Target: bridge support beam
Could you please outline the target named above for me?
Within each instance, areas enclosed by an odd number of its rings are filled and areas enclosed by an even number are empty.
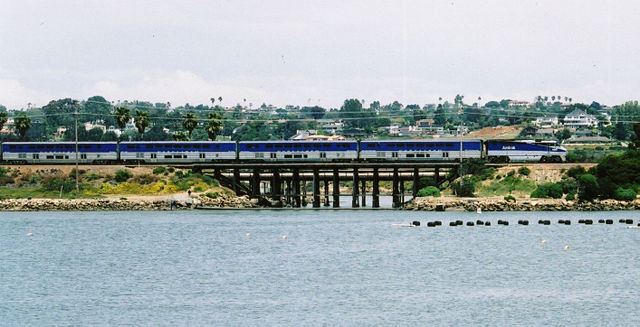
[[[417,196],[419,183],[419,169],[414,167],[413,178],[412,197],[414,198]]]
[[[329,193],[329,184],[327,179],[325,179],[323,180],[324,186],[324,206],[326,207],[330,206]]]
[[[252,173],[251,188],[251,195],[252,197],[256,197],[260,196],[260,169],[258,168],[254,168]]]
[[[234,193],[238,194],[239,189],[238,187],[240,184],[240,175],[239,168],[234,168],[233,171],[233,189]]]
[[[300,187],[299,170],[294,168],[293,171],[293,177],[292,175],[293,183],[293,202],[294,202],[293,206],[297,208],[301,207],[301,198]]]
[[[276,202],[276,206],[281,206],[281,183],[279,169],[276,168],[272,170],[272,176],[271,187],[272,199]]]
[[[339,176],[339,172],[338,168],[334,168],[333,171],[333,208],[339,208],[340,206],[340,191]]]
[[[403,179],[400,179],[399,183],[400,189],[400,200],[399,207],[403,207],[404,206],[405,198],[405,184]]]
[[[440,171],[438,167],[436,167],[434,173],[434,181],[436,185],[439,185],[439,174],[440,176],[439,171]]]
[[[374,168],[373,172],[372,199],[372,207],[374,208],[378,208],[380,207],[379,200],[379,173],[378,168]]]
[[[366,181],[364,180],[362,180],[361,191],[361,205],[362,207],[366,207]]]
[[[316,167],[313,171],[313,205],[312,203],[313,208],[319,208],[320,206],[320,184],[319,171]]]
[[[353,168],[353,177],[352,198],[352,208],[357,208],[360,206],[359,203],[359,199],[358,195],[359,191],[359,177],[358,168]]]
[[[393,178],[392,185],[393,183],[392,194],[392,206],[393,208],[397,208],[401,205],[398,204],[400,203],[399,194],[398,184],[399,180],[398,172],[398,168],[394,168],[393,171]]]

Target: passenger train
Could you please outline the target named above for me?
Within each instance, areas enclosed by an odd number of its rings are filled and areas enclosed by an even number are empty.
[[[360,161],[368,162],[377,161],[457,161],[474,158],[484,159],[490,162],[565,162],[567,152],[564,147],[531,141],[509,140],[366,140],[364,141],[244,141],[240,142],[194,141],[97,142],[78,142],[78,162],[85,164],[165,164],[180,164],[243,161],[250,162]],[[0,162],[8,164],[67,164],[76,162],[76,144],[72,142],[4,142],[1,147]]]

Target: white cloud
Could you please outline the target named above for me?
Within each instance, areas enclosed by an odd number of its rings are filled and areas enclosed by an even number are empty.
[[[10,79],[0,79],[0,104],[5,106],[9,109],[24,109],[30,104],[40,106],[47,104],[52,99],[50,95],[45,93],[27,88],[18,81]]]

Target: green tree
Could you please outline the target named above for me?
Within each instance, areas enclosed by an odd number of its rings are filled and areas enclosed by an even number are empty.
[[[426,196],[440,197],[441,195],[440,190],[436,187],[432,186],[428,186],[419,190],[417,194],[417,197],[428,197]]]
[[[222,120],[222,116],[218,113],[210,113],[209,116],[209,120],[206,125],[205,129],[208,135],[211,140],[215,141],[216,137],[222,128],[223,125]]]
[[[173,139],[176,141],[188,141],[189,139],[188,135],[183,132],[175,132],[177,133],[173,134]]]
[[[149,113],[145,111],[140,110],[136,110],[135,126],[140,134],[144,134],[146,128],[149,126],[150,122]]]
[[[8,115],[6,111],[0,111],[0,130],[4,128],[4,126],[8,120]]]
[[[634,123],[633,125],[633,129],[634,133],[631,138],[631,143],[629,144],[629,148],[633,150],[640,150],[640,123]]]
[[[75,120],[73,114],[74,111],[78,105],[78,101],[70,98],[63,99],[50,101],[47,105],[42,107],[42,113],[44,114],[47,127],[47,135],[53,135],[59,127],[66,127],[68,131],[74,131],[75,125]]]
[[[434,124],[437,126],[443,126],[447,123],[447,119],[444,108],[443,108],[442,104],[438,104],[437,108],[435,112],[434,120]]]
[[[627,136],[627,132],[623,122],[619,122],[617,124],[616,122],[615,128],[613,134],[614,138],[615,138],[618,140],[626,140]]]
[[[570,130],[566,128],[565,128],[558,132],[557,137],[561,142],[565,140],[570,138],[572,134]]]
[[[27,131],[31,126],[31,118],[26,115],[23,113],[16,117],[14,121],[15,122],[15,126],[18,131],[20,135],[23,139]]]
[[[183,116],[182,126],[186,129],[188,133],[188,137],[191,137],[191,135],[193,131],[196,127],[198,123],[197,118],[195,114],[191,112],[189,112]]]
[[[591,201],[596,198],[597,198],[598,194],[599,184],[595,176],[588,174],[584,174],[579,176],[578,180],[579,190],[579,199],[583,201]]]
[[[111,114],[112,106],[104,97],[100,96],[92,96],[85,101],[80,111],[82,113],[86,113],[89,115],[82,115],[79,117],[80,121],[89,121],[97,119],[96,117],[100,117],[100,119],[104,120],[104,124],[107,126],[112,126],[116,125],[114,118]]]
[[[117,124],[120,128],[122,131],[126,126],[127,122],[131,119],[131,114],[129,109],[123,106],[119,106],[121,107],[116,107],[116,109],[114,117]]]

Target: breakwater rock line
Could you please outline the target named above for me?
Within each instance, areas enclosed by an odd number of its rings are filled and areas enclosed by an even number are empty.
[[[0,211],[125,211],[129,210],[144,211],[153,211],[186,210],[195,209],[203,207],[212,208],[255,208],[259,207],[256,200],[253,200],[246,197],[220,198],[212,199],[203,197],[198,199],[187,198],[154,200],[148,199],[36,199],[8,199],[0,200]]]
[[[640,200],[631,201],[603,200],[597,200],[590,202],[569,201],[562,199],[537,199],[519,200],[515,202],[498,199],[479,199],[468,198],[460,199],[421,197],[412,200],[405,204],[404,210],[429,211],[461,210],[470,211],[476,211],[479,209],[483,211],[602,211],[625,210],[640,210]]]

